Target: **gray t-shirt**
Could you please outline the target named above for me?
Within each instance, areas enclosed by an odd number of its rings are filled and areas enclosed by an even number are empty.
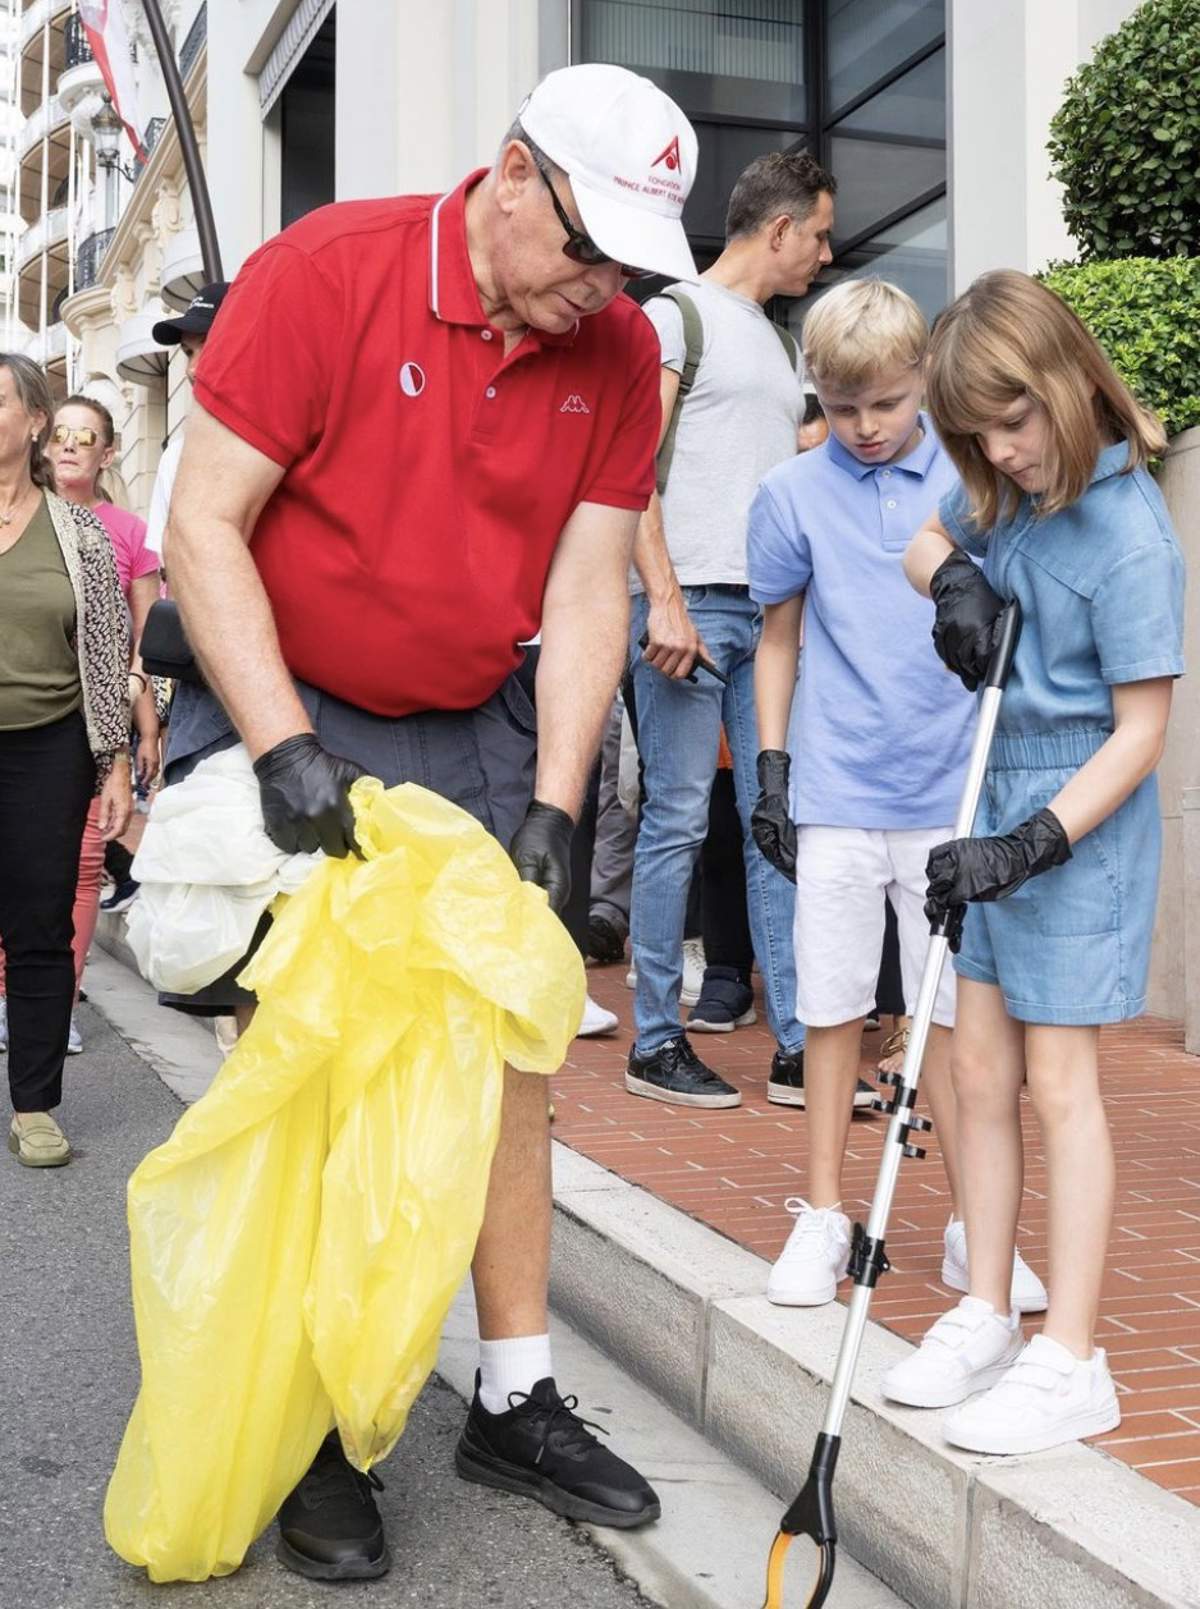
[[[747,584],[747,518],[759,481],[774,466],[795,454],[804,401],[800,375],[793,371],[782,344],[759,304],[708,280],[678,287],[697,305],[704,327],[704,349],[694,384],[680,415],[668,484],[661,500],[668,551],[680,585]],[[643,305],[660,338],[663,366],[681,373],[685,354],[682,315],[673,301],[657,296]],[[639,577],[632,575],[631,590],[643,591]]]

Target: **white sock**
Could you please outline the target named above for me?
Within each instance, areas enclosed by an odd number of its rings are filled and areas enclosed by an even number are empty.
[[[537,1382],[553,1375],[549,1334],[494,1341],[480,1341],[480,1401],[486,1412],[498,1414],[509,1410],[509,1393],[530,1393]]]

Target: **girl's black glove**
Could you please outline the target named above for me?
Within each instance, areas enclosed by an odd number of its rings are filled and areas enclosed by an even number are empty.
[[[985,677],[998,637],[998,622],[1005,605],[983,576],[982,572],[966,553],[956,548],[935,571],[930,581],[930,593],[935,605],[936,617],[932,635],[936,651],[944,663],[959,676],[968,690],[974,691]]]
[[[925,914],[934,925],[949,917],[950,948],[957,952],[965,904],[970,901],[985,902],[1006,898],[1032,877],[1068,861],[1072,853],[1065,830],[1052,811],[1043,808],[1010,833],[991,837],[957,839],[934,847],[927,860],[928,887]]]
[[[790,757],[785,751],[763,750],[757,756],[757,773],[760,791],[751,816],[752,834],[759,850],[770,863],[794,884],[796,861],[796,830],[790,814],[789,795]]]

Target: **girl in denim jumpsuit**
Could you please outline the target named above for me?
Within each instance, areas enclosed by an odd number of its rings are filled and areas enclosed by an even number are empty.
[[[970,1278],[969,1293],[885,1379],[885,1394],[913,1406],[948,1406],[946,1439],[977,1453],[1020,1455],[1113,1429],[1121,1418],[1107,1362],[1094,1337],[1114,1190],[1113,1151],[1099,1088],[1098,1027],[1143,1011],[1160,865],[1160,817],[1154,770],[1163,751],[1173,678],[1182,673],[1183,558],[1147,464],[1166,444],[1159,422],[1137,404],[1081,322],[1050,292],[1021,273],[1003,271],[982,276],[943,316],[935,329],[929,373],[929,411],[963,480],[913,541],[905,561],[909,579],[935,600],[937,651],[971,688],[983,679],[1003,605],[1018,599],[1024,626],[999,715],[975,837],[941,846],[930,855],[929,914],[963,913],[954,1060]],[[1044,1333],[1025,1344],[1008,1289],[1024,1172],[1018,1097],[1025,1082],[1043,1132],[1048,1177],[1050,1300]]]

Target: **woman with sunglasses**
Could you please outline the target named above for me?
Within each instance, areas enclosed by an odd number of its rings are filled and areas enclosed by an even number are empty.
[[[53,468],[55,491],[69,502],[91,511],[105,528],[113,548],[119,583],[132,619],[133,652],[129,688],[137,740],[134,768],[137,782],[147,787],[159,770],[160,725],[151,686],[143,673],[137,649],[146,615],[160,592],[158,556],[146,546],[146,522],[110,500],[115,443],[114,421],[106,406],[94,399],[73,395],[57,408],[45,454]],[[83,835],[77,893],[74,911],[76,999],[97,919],[105,862],[105,846],[99,828],[99,801],[92,803]],[[72,1018],[67,1052],[78,1054],[84,1046],[77,1026]]]
[[[128,621],[106,530],[92,514],[54,495],[52,468],[43,455],[54,407],[43,372],[25,357],[0,353],[0,932],[7,961],[8,1072],[14,1112],[7,1147],[25,1167],[58,1167],[70,1159],[70,1145],[50,1113],[61,1102],[63,1069],[75,984],[71,917],[85,820],[94,795],[96,827],[102,841],[123,833],[130,815],[128,664]]]

